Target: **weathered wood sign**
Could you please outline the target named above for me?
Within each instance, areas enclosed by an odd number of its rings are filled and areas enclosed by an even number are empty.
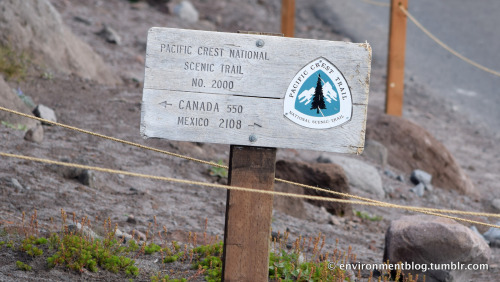
[[[371,47],[366,43],[360,44],[246,34],[240,34],[161,28],[151,28],[148,35],[141,123],[141,134],[147,138],[160,138],[172,140],[315,150],[348,153],[361,153],[364,143],[371,59]]]

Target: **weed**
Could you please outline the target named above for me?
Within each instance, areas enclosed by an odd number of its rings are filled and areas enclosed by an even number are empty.
[[[4,74],[7,79],[14,79],[21,80],[25,78],[27,71],[29,60],[28,56],[23,52],[18,52],[9,46],[0,46],[0,72]]]
[[[3,246],[5,243],[5,241],[0,241],[0,246]]]
[[[228,176],[228,170],[224,168],[213,166],[212,166],[209,171],[209,174],[212,176],[216,176],[222,178],[227,178]],[[220,159],[217,163],[217,164],[222,165],[224,165],[223,161],[221,160]]]
[[[360,218],[363,219],[371,221],[380,221],[384,218],[382,216],[376,215],[372,215],[366,212],[362,211],[355,211],[355,215]]]
[[[47,80],[52,80],[54,76],[52,72],[50,71],[45,71],[41,74],[41,78]]]
[[[31,97],[24,94],[22,90],[21,90],[19,86],[17,89],[13,89],[13,90],[18,97],[31,109],[35,108],[35,105]]]
[[[31,271],[32,269],[32,267],[27,264],[24,263],[20,261],[16,261],[16,265],[19,270],[26,271]]]
[[[19,124],[15,125],[7,121],[1,121],[1,124],[6,127],[13,129],[22,131],[26,131],[27,130],[27,126],[22,124]]]
[[[150,244],[146,246],[144,251],[145,251],[146,254],[152,254],[156,252],[159,252],[161,249],[161,247],[153,243],[150,243]]]

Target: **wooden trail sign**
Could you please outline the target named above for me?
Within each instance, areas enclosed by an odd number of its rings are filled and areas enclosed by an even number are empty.
[[[361,44],[247,34],[237,34],[163,28],[150,28],[148,36],[141,122],[141,134],[147,138],[162,138],[171,140],[269,147],[304,149],[348,153],[361,153],[363,148],[367,109],[371,55],[371,47],[366,43]]]
[[[367,109],[371,54],[370,45],[266,36],[262,34],[235,34],[162,28],[151,28],[148,37],[141,121],[141,134],[147,138],[162,138],[171,140],[231,144],[229,167],[229,185],[265,190],[273,190],[276,156],[276,147],[316,150],[360,154],[363,148]],[[226,219],[224,238],[224,257],[222,275],[224,281],[268,281],[269,243],[273,196],[269,195],[227,190]]]

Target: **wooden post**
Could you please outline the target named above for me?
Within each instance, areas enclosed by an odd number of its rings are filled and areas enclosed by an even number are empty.
[[[391,115],[400,116],[402,115],[404,88],[405,47],[406,43],[406,16],[400,9],[401,6],[407,9],[408,5],[408,0],[391,0],[391,10],[390,29],[387,71],[386,106],[386,113]]]
[[[281,19],[281,31],[284,35],[286,37],[294,37],[294,33],[295,11],[295,0],[282,0]]]
[[[273,196],[248,192],[227,190],[226,216],[224,238],[224,254],[222,276],[224,281],[268,281],[270,227],[272,214]],[[241,146],[231,145],[229,167],[229,185],[265,190],[273,190],[274,179],[275,175],[276,148]]]

